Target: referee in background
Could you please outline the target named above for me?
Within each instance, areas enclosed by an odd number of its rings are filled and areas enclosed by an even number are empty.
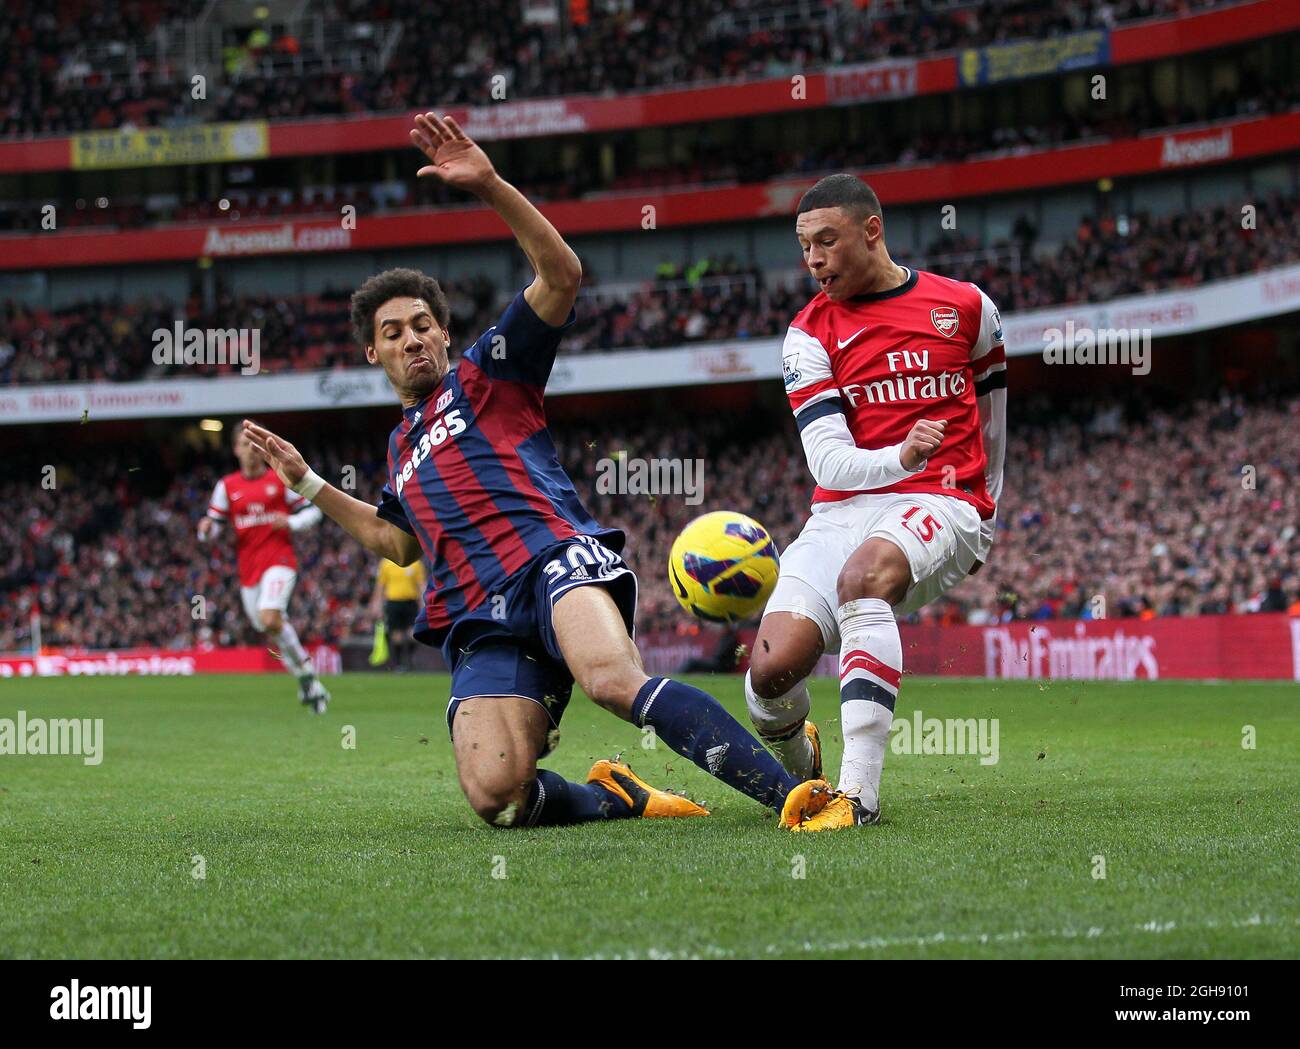
[[[423,560],[419,559],[404,567],[384,558],[380,563],[370,607],[371,614],[376,617],[380,614],[381,604],[389,648],[388,668],[400,672],[410,671],[413,649],[411,630],[419,610],[419,600],[425,587],[426,575]]]

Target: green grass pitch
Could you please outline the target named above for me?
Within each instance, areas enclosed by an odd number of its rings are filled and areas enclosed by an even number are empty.
[[[0,756],[0,955],[11,957],[315,957],[426,956],[767,957],[1247,957],[1300,955],[1300,911],[1297,688],[1289,684],[1009,682],[907,678],[898,717],[998,717],[1000,762],[986,767],[975,757],[888,754],[884,776],[884,825],[832,834],[794,835],[779,831],[773,817],[664,749],[643,750],[641,734],[575,695],[549,768],[582,779],[593,761],[621,750],[643,777],[709,803],[712,818],[686,821],[629,821],[510,832],[483,827],[460,796],[444,725],[446,677],[346,675],[330,682],[335,701],[325,718],[304,712],[287,677],[40,679],[0,683],[0,717],[93,717],[104,721],[104,758],[92,768],[73,756]],[[840,752],[834,682],[814,685],[814,709],[834,772]],[[740,678],[697,678],[746,723]],[[355,727],[355,750],[341,746],[348,725]],[[1241,745],[1247,725],[1254,727],[1254,749]]]

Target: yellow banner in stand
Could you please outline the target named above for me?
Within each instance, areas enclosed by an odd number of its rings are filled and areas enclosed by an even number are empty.
[[[157,128],[84,133],[74,136],[72,142],[72,168],[83,170],[237,161],[262,158],[268,156],[268,134],[266,121],[209,124],[183,128]]]

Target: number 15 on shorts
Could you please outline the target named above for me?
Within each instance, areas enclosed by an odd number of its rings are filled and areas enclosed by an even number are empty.
[[[943,527],[931,514],[927,513],[917,521],[915,517],[922,512],[921,506],[912,506],[902,515],[901,524],[924,543],[930,542]]]

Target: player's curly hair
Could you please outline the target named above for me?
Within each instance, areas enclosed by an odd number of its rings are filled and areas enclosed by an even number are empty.
[[[372,276],[362,284],[352,296],[350,318],[354,336],[363,349],[374,343],[374,320],[376,312],[385,302],[398,297],[420,298],[427,303],[436,321],[444,330],[449,326],[450,307],[445,294],[436,280],[417,270],[406,268],[393,268]]]

